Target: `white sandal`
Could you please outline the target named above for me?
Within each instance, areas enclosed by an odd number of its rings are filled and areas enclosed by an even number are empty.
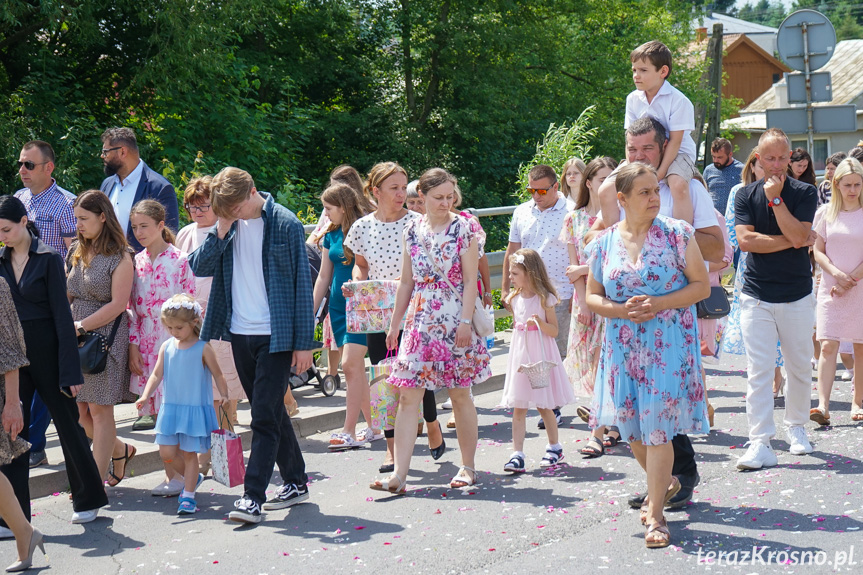
[[[460,489],[476,485],[476,472],[474,468],[462,465],[457,473],[450,482],[450,488],[456,489]],[[465,472],[469,472],[473,474],[472,478]]]

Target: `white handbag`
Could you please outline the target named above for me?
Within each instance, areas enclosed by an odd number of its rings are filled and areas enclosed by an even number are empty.
[[[544,347],[542,343],[541,331],[538,322],[531,317],[526,324],[533,322],[537,327],[537,336],[540,346],[540,361],[526,364],[521,364],[518,369],[518,372],[523,373],[527,376],[532,389],[541,389],[549,386],[551,369],[557,366],[555,362],[546,360],[545,357]],[[530,330],[525,329],[526,333],[525,340],[525,345],[529,354],[529,348],[528,343]]]

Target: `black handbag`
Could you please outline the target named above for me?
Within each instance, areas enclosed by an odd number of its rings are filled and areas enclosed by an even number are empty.
[[[105,370],[110,349],[113,343],[121,321],[126,313],[124,312],[118,316],[114,322],[109,338],[97,332],[89,332],[78,337],[78,347],[82,372],[85,374],[98,374]]]
[[[701,319],[719,319],[726,316],[730,313],[730,306],[726,292],[724,288],[720,286],[712,286],[709,297],[700,301],[696,305],[697,317]]]

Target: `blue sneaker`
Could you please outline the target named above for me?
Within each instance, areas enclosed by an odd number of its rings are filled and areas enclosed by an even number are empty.
[[[189,515],[194,514],[197,510],[196,500],[192,498],[184,497],[180,497],[179,500],[178,515]]]

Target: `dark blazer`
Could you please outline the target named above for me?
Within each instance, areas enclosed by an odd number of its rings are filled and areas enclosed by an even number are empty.
[[[179,220],[178,202],[175,190],[169,181],[159,174],[151,169],[141,160],[143,168],[138,187],[134,198],[133,205],[144,199],[154,199],[163,205],[166,210],[166,224],[175,234],[178,230]],[[125,222],[128,241],[130,245],[136,252],[140,252],[143,248],[135,238],[132,232],[130,222]],[[104,179],[100,187],[101,191],[110,196],[115,182],[115,176],[111,176]],[[120,222],[122,227],[124,222]]]

